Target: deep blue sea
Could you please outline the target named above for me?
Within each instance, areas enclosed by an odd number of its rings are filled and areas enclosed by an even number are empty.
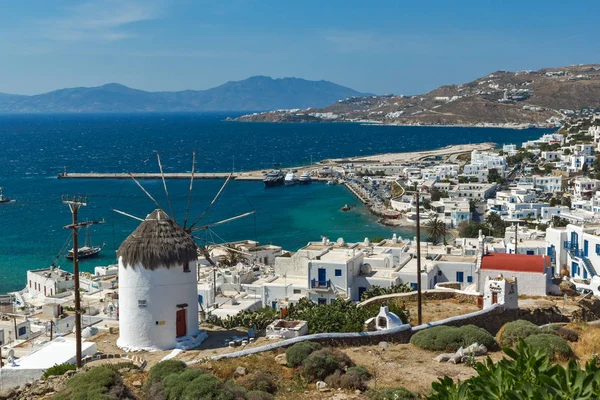
[[[89,205],[81,209],[80,220],[104,218],[106,222],[92,229],[92,243],[107,244],[98,258],[81,262],[81,269],[91,271],[95,265],[107,265],[115,262],[115,250],[139,222],[112,212],[113,207],[143,218],[156,207],[131,180],[60,180],[55,177],[66,167],[70,172],[159,172],[155,152],[159,150],[166,173],[191,171],[192,150],[197,149],[196,172],[266,169],[278,161],[283,166],[299,165],[327,158],[439,148],[450,144],[486,142],[517,143],[541,136],[548,130],[520,130],[473,128],[389,127],[333,123],[309,124],[278,124],[225,122],[223,118],[232,114],[188,114],[0,115],[0,184],[6,196],[16,199],[16,203],[0,204],[0,293],[24,288],[26,270],[48,267],[68,242],[70,233],[62,227],[70,223],[71,213],[61,201],[61,194],[81,194],[89,196]],[[292,251],[325,235],[333,240],[343,236],[346,242],[395,233],[405,236],[413,236],[411,231],[384,227],[343,187],[314,183],[310,185],[264,189],[262,182],[230,182],[220,198],[202,220],[206,224],[254,210],[255,215],[197,233],[199,237],[214,243],[245,239],[277,244]],[[196,180],[194,186],[190,218],[197,218],[205,209],[224,182],[215,180]],[[184,218],[189,189],[189,181],[167,181],[175,216],[180,223]],[[147,189],[166,209],[167,203],[161,181],[141,181]],[[71,271],[71,264],[61,255],[58,260],[61,267]],[[345,214],[339,210],[345,204],[357,206]]]

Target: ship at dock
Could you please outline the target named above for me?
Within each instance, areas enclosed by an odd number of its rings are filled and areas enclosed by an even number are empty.
[[[263,180],[265,187],[272,187],[279,186],[284,184],[285,176],[283,172],[279,170],[275,170],[277,171],[271,171],[266,174]]]
[[[292,186],[296,184],[297,182],[296,176],[294,172],[295,171],[290,171],[285,175],[284,184],[286,186]]]

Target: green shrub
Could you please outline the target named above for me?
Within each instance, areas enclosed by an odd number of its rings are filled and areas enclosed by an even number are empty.
[[[529,345],[534,351],[541,351],[547,354],[551,360],[567,360],[573,358],[573,352],[566,340],[554,334],[542,333],[544,334],[538,334],[532,335],[525,339],[525,343]]]
[[[187,369],[179,373],[173,373],[168,375],[164,377],[163,381],[164,389],[165,396],[170,400],[175,400],[180,398],[186,387],[190,382],[197,378],[201,375],[203,375],[203,371],[198,369]]]
[[[212,400],[234,400],[235,396],[231,391],[227,390],[225,386],[219,379],[212,375],[206,374],[202,374],[190,382],[186,384],[184,391],[179,399],[184,400],[195,400],[199,399]]]
[[[517,320],[503,325],[497,335],[498,343],[502,346],[512,346],[518,343],[519,339],[525,339],[531,335],[539,333],[539,327],[531,322],[524,320]]]
[[[351,367],[347,369],[347,373],[348,372],[354,371],[358,373],[362,379],[367,380],[371,379],[372,378],[372,374],[368,371],[366,367],[362,366],[358,365],[360,366]]]
[[[339,364],[341,369],[345,370],[349,367],[353,367],[354,364],[348,355],[344,352],[336,348],[327,347],[329,348],[324,348],[315,352],[321,355],[329,356],[334,358]]]
[[[159,362],[150,369],[148,377],[145,383],[146,387],[149,387],[153,384],[158,383],[162,383],[165,377],[171,374],[177,374],[181,372],[187,368],[185,362],[178,360],[168,360]]]
[[[496,342],[493,336],[484,329],[471,325],[460,326],[462,327],[440,326],[425,329],[418,332],[412,336],[410,342],[415,345],[423,349],[439,351],[455,351],[462,347],[466,347],[474,343],[483,344],[490,350],[494,350],[497,346]]]
[[[293,345],[286,350],[286,355],[287,365],[292,368],[299,366],[311,353],[322,348],[319,343],[306,341],[307,342],[300,342]]]
[[[66,388],[57,394],[54,400],[114,400],[131,397],[127,389],[123,384],[121,377],[118,373],[107,367],[99,366],[77,374],[67,381]]]
[[[400,387],[392,389],[370,390],[365,393],[371,400],[410,400],[419,399],[420,397],[418,394],[414,393],[403,387]]]
[[[324,380],[328,376],[334,374],[336,370],[340,370],[342,368],[338,360],[334,356],[327,352],[317,351],[309,355],[303,362],[303,375],[310,381]]]
[[[262,391],[251,391],[247,393],[246,398],[248,400],[274,400],[275,398],[272,394]]]
[[[43,377],[46,379],[51,376],[63,375],[68,371],[72,370],[76,370],[76,365],[67,363],[62,363],[64,364],[58,364],[51,367],[47,369],[44,373]]]

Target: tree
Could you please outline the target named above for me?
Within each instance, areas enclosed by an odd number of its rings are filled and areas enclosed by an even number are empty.
[[[563,197],[561,201],[561,204],[570,208],[571,206],[571,199],[568,197]]]
[[[479,234],[479,230],[483,229],[483,225],[480,224],[473,221],[467,222],[468,221],[463,221],[459,223],[458,228],[460,237],[469,238],[477,238]]]
[[[557,206],[559,204],[559,200],[555,197],[551,197],[549,201],[550,206],[553,207]]]
[[[556,215],[555,214],[552,218],[552,226],[555,227],[566,227],[569,223],[569,221]]]
[[[239,263],[244,261],[244,258],[239,250],[232,245],[227,245],[225,248],[226,254],[223,259],[218,262],[224,266],[233,267]]]
[[[495,168],[490,168],[488,174],[488,183],[500,183],[502,182],[502,178],[498,172],[499,171]]]
[[[490,212],[485,220],[485,225],[493,232],[493,236],[498,237],[503,237],[505,233],[506,224],[499,215],[495,212]]]
[[[428,240],[432,242],[434,245],[439,243],[440,239],[443,239],[444,245],[446,244],[446,227],[445,222],[441,220],[436,216],[429,220],[425,226],[425,229],[428,235],[429,235]]]

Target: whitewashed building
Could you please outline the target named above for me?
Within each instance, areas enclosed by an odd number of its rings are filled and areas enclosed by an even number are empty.
[[[72,290],[74,283],[72,274],[59,268],[53,267],[43,269],[31,270],[27,271],[27,289],[30,299],[38,299],[47,297],[51,297],[69,290]]]

